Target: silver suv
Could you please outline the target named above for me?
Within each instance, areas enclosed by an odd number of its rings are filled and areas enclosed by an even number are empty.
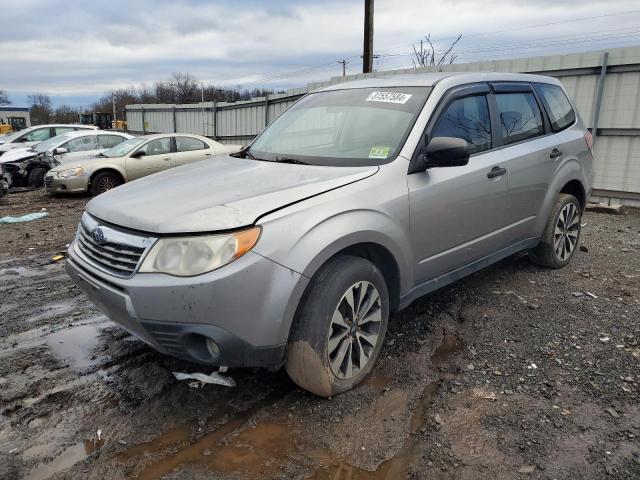
[[[420,297],[524,249],[535,263],[552,269],[566,266],[576,250],[580,233],[580,220],[593,180],[591,137],[558,81],[542,76],[507,74],[454,74],[442,73],[375,78],[336,85],[306,95],[262,132],[248,148],[220,160],[187,165],[118,187],[89,202],[70,250],[66,269],[73,279],[112,320],[163,353],[212,365],[282,367],[298,385],[319,395],[328,397],[352,388],[369,375],[383,345],[389,316]]]

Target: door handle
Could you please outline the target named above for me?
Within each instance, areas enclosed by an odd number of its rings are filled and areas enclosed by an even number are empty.
[[[550,158],[554,159],[559,157],[562,155],[562,151],[556,148],[554,148],[550,154]]]
[[[213,154],[209,153],[206,153],[205,156],[210,156]]]
[[[165,158],[162,159],[165,161],[169,161],[172,159],[169,157]]]
[[[503,176],[507,171],[506,169],[501,167],[495,166],[495,168],[494,166],[488,174],[487,172],[487,178],[491,179],[494,178]]]

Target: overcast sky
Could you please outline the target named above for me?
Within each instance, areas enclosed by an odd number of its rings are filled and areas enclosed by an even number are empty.
[[[23,104],[30,92],[48,93],[56,103],[87,104],[110,89],[165,79],[173,72],[190,72],[200,81],[227,86],[288,88],[340,74],[341,66],[336,62],[346,57],[350,74],[361,70],[363,0],[318,1],[198,0],[75,1],[3,0],[0,12],[0,89],[7,89],[14,104]],[[411,66],[411,46],[429,31],[441,49],[460,32],[464,36],[457,49],[459,56],[457,62],[593,50],[618,46],[640,45],[640,3],[636,0],[605,1],[567,0],[376,0],[374,51],[382,56],[374,64],[379,70]]]

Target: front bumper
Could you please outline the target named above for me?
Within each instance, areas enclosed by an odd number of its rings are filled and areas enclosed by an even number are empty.
[[[85,192],[88,188],[88,177],[84,176],[65,178],[59,178],[49,173],[45,177],[45,186],[47,191],[53,193],[76,192]]]
[[[135,335],[160,352],[200,363],[238,367],[276,367],[282,365],[289,331],[298,302],[308,282],[307,278],[257,254],[250,252],[234,262],[213,272],[195,277],[180,278],[162,274],[138,273],[127,279],[110,276],[93,267],[74,246],[75,242],[69,248],[66,269],[71,278],[112,321]],[[219,356],[213,357],[205,344],[208,337],[219,346]]]

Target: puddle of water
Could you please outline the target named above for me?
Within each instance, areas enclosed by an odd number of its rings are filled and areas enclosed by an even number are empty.
[[[47,304],[39,308],[40,312],[27,318],[27,322],[36,322],[45,319],[52,319],[56,317],[67,315],[75,310],[77,306],[77,301],[71,300],[64,302],[59,302]]]
[[[67,448],[51,462],[45,463],[41,463],[28,473],[24,480],[44,480],[56,474],[67,470],[77,463],[83,460],[89,455],[100,450],[104,442],[104,438],[99,440],[95,439],[86,439],[79,443]],[[33,447],[24,452],[24,456],[33,456],[49,450],[51,446],[46,444]]]
[[[46,343],[55,356],[65,361],[69,361],[71,367],[81,371],[94,364],[91,352],[98,342],[98,337],[104,325],[89,324],[74,327],[62,329],[46,337]]]

